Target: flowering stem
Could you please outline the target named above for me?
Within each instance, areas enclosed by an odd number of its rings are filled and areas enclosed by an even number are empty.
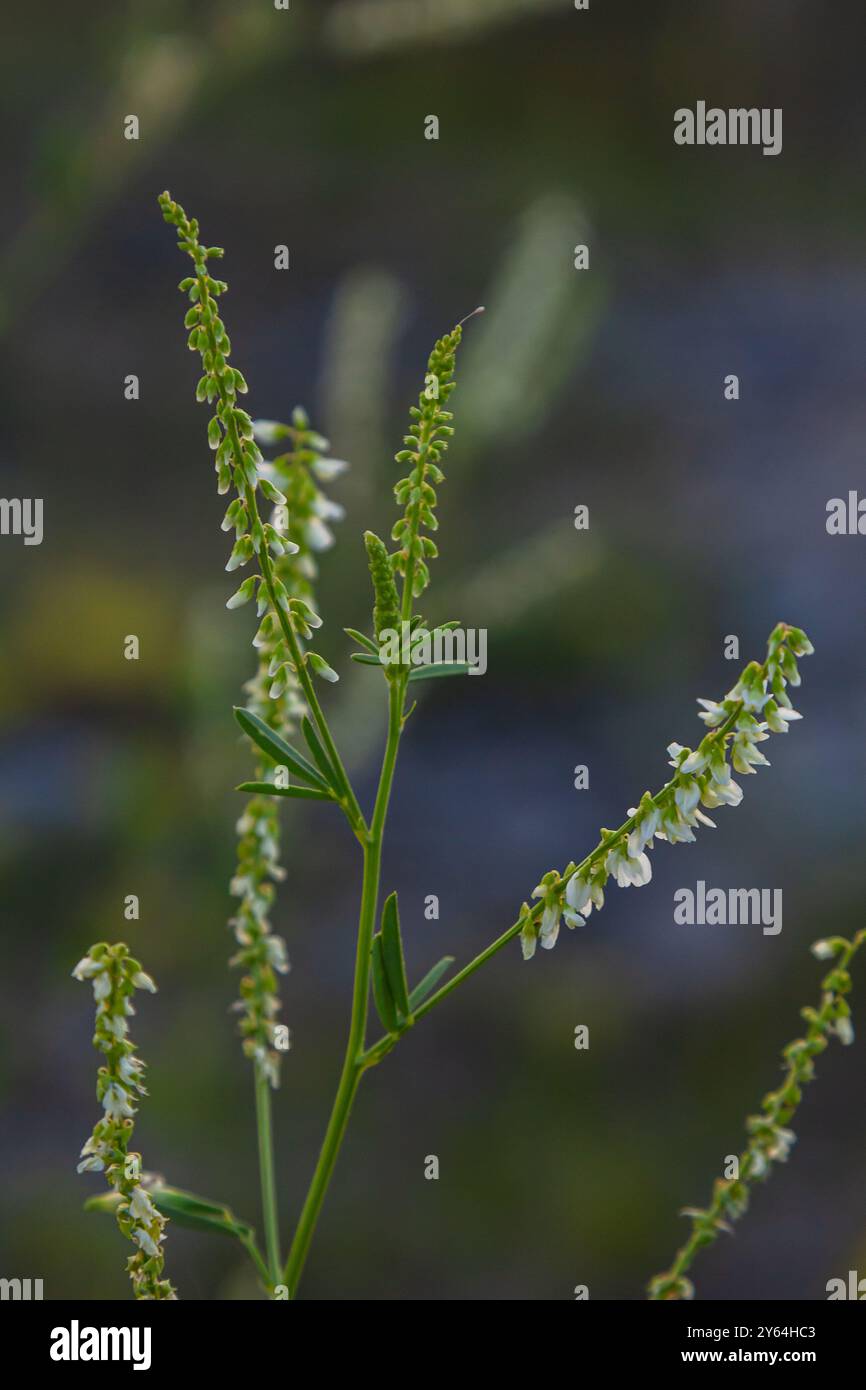
[[[820,957],[836,954],[833,968],[821,984],[824,991],[819,1009],[806,1008],[801,1013],[809,1025],[805,1037],[789,1044],[782,1054],[787,1064],[782,1084],[764,1098],[761,1114],[749,1117],[746,1127],[751,1136],[749,1147],[737,1159],[737,1177],[718,1179],[714,1185],[712,1199],[706,1210],[684,1212],[692,1217],[691,1235],[678,1252],[670,1269],[654,1278],[647,1287],[650,1300],[669,1301],[693,1297],[693,1288],[686,1276],[699,1249],[714,1242],[721,1231],[731,1231],[728,1222],[741,1216],[748,1205],[749,1183],[768,1177],[773,1161],[783,1161],[794,1138],[786,1126],[796,1111],[801,1100],[801,1085],[814,1079],[813,1057],[827,1048],[827,1034],[835,1032],[844,1043],[853,1039],[845,995],[852,986],[848,966],[866,938],[866,930],[860,930],[851,941],[838,938],[816,943],[812,950]]]
[[[278,1211],[274,1167],[274,1160],[271,1115],[271,1087],[263,1068],[256,1063],[255,1070],[255,1096],[259,1162],[263,1219],[268,1268],[267,1273],[270,1286],[279,1281],[281,1266]]]
[[[405,680],[390,683],[388,734],[372,819],[364,841],[364,866],[350,1028],[343,1066],[324,1141],[293,1239],[284,1275],[290,1297],[294,1298],[318,1218],[344,1137],[357,1088],[366,1066],[364,1049],[370,987],[371,949],[378,903],[383,835],[402,727]]]
[[[414,1010],[412,1022],[395,1034],[390,1034],[380,1039],[368,1049],[363,1058],[365,1067],[369,1067],[379,1062],[418,1020],[426,1014],[519,934],[529,920],[537,920],[543,912],[544,903],[540,900],[529,912],[524,914],[501,935],[428,999]],[[642,812],[638,812],[627,819],[618,829],[603,836],[594,850],[565,877],[557,887],[562,888],[570,878],[592,867],[627,838]],[[740,702],[722,724],[707,737],[721,740],[734,726],[743,709]],[[673,783],[668,781],[651,799],[653,805],[658,805]]]
[[[266,586],[272,610],[276,616],[285,639],[310,712],[335,768],[347,788],[346,800],[341,804],[356,834],[360,834],[363,823],[362,813],[344,768],[316,694],[294,626],[278,599],[268,546],[263,539],[260,545],[258,559],[262,577]],[[244,498],[254,534],[263,535],[255,488],[247,480],[241,443],[222,376],[216,374],[217,394],[225,410],[226,427],[236,465],[244,480]],[[199,286],[199,301],[204,308],[211,303],[207,272],[197,265],[196,274]],[[211,351],[216,355],[218,348],[212,323],[205,317],[205,327]]]

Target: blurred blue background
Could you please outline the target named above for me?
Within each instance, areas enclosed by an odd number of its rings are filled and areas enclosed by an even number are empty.
[[[142,1004],[134,1033],[151,1073],[137,1134],[147,1165],[258,1222],[251,1080],[233,1031],[228,889],[245,756],[229,711],[252,667],[249,612],[226,614],[225,538],[176,285],[185,269],[154,199],[167,186],[227,253],[225,314],[254,415],[282,419],[301,401],[353,471],[328,490],[349,512],[321,574],[322,651],[344,677],[327,699],[365,798],[373,791],[383,719],[381,683],[349,661],[342,625],[369,625],[363,528],[390,528],[394,461],[432,340],[480,302],[488,314],[466,326],[429,614],[490,631],[485,678],[433,684],[402,745],[384,880],[399,889],[411,976],[449,952],[462,964],[503,930],[545,870],[582,856],[666,770],[665,744],[699,738],[694,697],[723,695],[735,676],[723,639],[738,634],[743,661],[758,656],[777,619],[802,625],[813,639],[793,737],[768,744],[772,765],[693,847],[659,847],[646,892],[610,892],[604,912],[527,965],[514,945],[436,1012],[364,1084],[302,1287],[308,1299],[501,1299],[636,1298],[687,1232],[678,1207],[702,1203],[765,1091],[821,977],[808,943],[863,926],[865,539],[826,535],[826,500],[864,486],[864,14],[856,5],[628,3],[575,12],[568,0],[334,0],[278,12],[266,3],[120,3],[18,11],[0,54],[5,197],[0,215],[0,461],[3,495],[44,497],[44,544],[0,539],[3,1097],[0,1274],[44,1278],[46,1297],[127,1298],[124,1246],[111,1222],[80,1209],[100,1180],[74,1168],[96,1114],[90,996],[68,973],[91,941],[126,938],[162,987]],[[700,1297],[822,1299],[827,1280],[866,1266],[866,1042],[827,1053],[795,1124],[800,1143],[737,1230],[698,1261]],[[355,844],[326,807],[285,814],[287,879],[274,920],[291,953],[283,1016],[294,1034],[275,1117],[284,1228],[298,1211],[326,1120],[347,1029],[359,865]],[[697,102],[784,109],[784,152],[674,146],[673,111]],[[784,889],[784,931],[675,926],[672,892],[696,882]],[[167,1271],[187,1299],[256,1296],[234,1246],[170,1227]],[[141,895],[141,921],[123,921],[125,894]],[[140,636],[140,662],[122,659],[125,634]],[[126,113],[140,116],[140,141],[122,139]],[[590,270],[573,269],[575,244],[589,244]],[[125,374],[140,376],[140,400],[124,401]],[[575,764],[589,765],[590,790],[573,790]],[[425,1155],[439,1155],[440,1181],[423,1179]],[[274,271],[278,243],[290,246],[291,271]],[[590,506],[589,532],[572,527],[577,504]],[[727,374],[740,376],[740,400],[723,399]],[[439,142],[422,138],[429,113],[440,117]],[[440,920],[424,919],[426,895],[440,896]],[[579,1023],[590,1026],[589,1052],[572,1046]],[[866,1019],[856,982],[854,1027]]]

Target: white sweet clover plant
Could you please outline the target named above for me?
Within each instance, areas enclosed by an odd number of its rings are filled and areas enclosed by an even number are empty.
[[[415,606],[429,583],[442,462],[454,429],[449,409],[462,323],[435,344],[397,461],[406,471],[394,490],[401,513],[392,531],[393,550],[371,531],[364,535],[373,592],[372,633],[344,629],[359,648],[352,658],[380,673],[387,698],[387,733],[373,809],[365,815],[340,756],[315,686],[339,677],[311,644],[321,622],[315,603],[316,555],[332,543],[331,523],[343,515],[321,488],[344,471],[300,409],[288,424],[252,419],[239,403],[247,381],[230,362],[231,344],[217,307],[228,286],[210,273],[209,263],[224,253],[201,243],[198,224],[165,192],[158,201],[194,271],[179,286],[189,296],[188,345],[203,362],[195,396],[212,408],[208,429],[220,493],[230,496],[223,526],[235,534],[227,570],[251,569],[226,606],[258,605],[257,668],[236,717],[256,756],[254,776],[239,787],[249,797],[238,823],[238,864],[230,889],[238,901],[232,924],[238,947],[232,963],[243,970],[238,1005],[243,1051],[253,1064],[264,1250],[252,1230],[223,1204],[180,1191],[124,1162],[142,1073],[124,1029],[132,989],[152,985],[123,945],[94,947],[75,972],[95,980],[103,1022],[97,1035],[109,1061],[100,1073],[99,1092],[106,1114],[85,1147],[83,1169],[106,1169],[113,1192],[88,1204],[114,1209],[121,1229],[139,1247],[129,1264],[137,1297],[175,1297],[162,1273],[164,1220],[234,1236],[249,1254],[266,1294],[294,1299],[361,1080],[425,1016],[517,936],[525,959],[556,944],[561,922],[574,929],[602,908],[610,879],[623,888],[650,882],[655,843],[691,843],[719,808],[738,805],[744,794],[738,780],[769,764],[761,746],[799,719],[788,692],[800,684],[797,660],[814,649],[803,631],[782,622],[773,628],[763,662],[751,662],[722,701],[699,700],[706,733],[694,749],[673,742],[668,749],[672,774],[657,793],[646,792],[616,830],[601,829],[599,844],[579,862],[545,873],[511,926],[451,978],[452,957],[439,960],[413,988],[407,981],[396,892],[380,899],[383,836],[400,741],[413,708],[410,688],[419,680],[466,673],[466,665],[419,664],[416,657],[453,623],[431,630]],[[344,1060],[321,1150],[291,1240],[282,1246],[270,1109],[289,1030],[279,1022],[278,976],[288,968],[285,944],[269,925],[277,881],[283,879],[277,809],[280,798],[331,802],[339,807],[362,850],[363,866],[352,1000]],[[692,1232],[670,1269],[648,1286],[653,1300],[692,1296],[687,1272],[697,1251],[745,1210],[750,1185],[786,1157],[793,1138],[787,1125],[830,1034],[850,1043],[849,966],[866,933],[849,942],[839,937],[816,944],[816,955],[835,958],[819,1009],[803,1011],[809,1029],[785,1050],[786,1079],[747,1123],[750,1138],[736,1180],[719,1180],[707,1210],[691,1211]],[[371,996],[384,1033],[367,1041]],[[267,462],[260,449],[286,446]]]

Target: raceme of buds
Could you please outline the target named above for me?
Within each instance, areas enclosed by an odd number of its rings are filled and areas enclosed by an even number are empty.
[[[180,289],[188,293],[191,305],[184,322],[189,331],[188,348],[200,354],[204,373],[197,384],[196,399],[215,407],[208,426],[208,441],[215,454],[219,494],[235,491],[222,526],[235,532],[235,541],[225,570],[232,572],[256,559],[262,576],[245,581],[228,601],[231,607],[240,606],[258,591],[264,615],[253,644],[268,643],[281,631],[286,644],[286,663],[295,674],[299,660],[323,679],[334,682],[338,675],[314,652],[303,653],[300,640],[312,627],[293,606],[273,567],[282,556],[297,553],[297,543],[272,521],[262,521],[258,496],[275,505],[278,519],[287,516],[289,503],[264,464],[251,417],[236,402],[248,390],[244,376],[229,364],[230,340],[217,309],[217,299],[229,289],[226,283],[209,275],[208,260],[223,255],[222,248],[201,246],[197,219],[188,219],[182,207],[165,192],[158,199],[165,220],[177,228],[179,247],[191,257],[196,274],[181,281]],[[308,549],[324,549],[331,540],[325,517],[340,512],[326,504],[312,507],[304,519]],[[265,437],[275,438],[279,427],[273,422],[264,422]]]
[[[104,1111],[82,1149],[78,1171],[102,1171],[113,1190],[121,1197],[115,1213],[121,1233],[138,1247],[126,1264],[137,1300],[171,1300],[177,1296],[170,1282],[163,1278],[164,1257],[162,1248],[167,1218],[158,1211],[141,1182],[141,1156],[130,1151],[139,1097],[147,1094],[143,1082],[145,1066],[129,1036],[128,1018],[135,1012],[132,1000],[136,990],[156,991],[155,983],[129,954],[126,944],[96,943],[71,972],[77,980],[92,982],[96,1008],[94,1045],[105,1057],[97,1072],[97,1098]]]
[[[385,546],[379,537],[370,531],[365,531],[364,538],[374,593],[373,628],[377,642],[381,641],[381,634],[387,630],[400,631],[400,606],[389,555]]]
[[[602,829],[599,846],[577,866],[570,864],[561,876],[555,871],[546,874],[532,895],[542,901],[524,920],[519,932],[524,959],[532,959],[538,942],[550,949],[557,941],[560,917],[571,927],[583,925],[591,910],[603,906],[606,881],[612,876],[619,887],[640,886],[651,881],[652,869],[649,853],[656,838],[674,844],[694,841],[696,828],[716,824],[704,811],[740,804],[744,792],[731,774],[749,775],[770,764],[758,746],[773,733],[787,733],[789,724],[802,717],[792,708],[786,687],[800,685],[796,657],[812,653],[814,649],[803,631],[780,622],[770,635],[765,663],[751,662],[721,702],[700,699],[700,717],[710,730],[695,750],[673,742],[667,749],[675,774],[655,796],[646,791],[638,806],[629,808],[627,821],[615,831]]]
[[[651,1300],[691,1299],[695,1290],[686,1275],[698,1250],[716,1239],[720,1232],[731,1230],[730,1222],[742,1216],[748,1208],[751,1183],[768,1178],[774,1163],[786,1161],[796,1138],[788,1126],[802,1098],[802,1087],[814,1078],[814,1058],[826,1049],[829,1037],[835,1035],[844,1045],[853,1041],[849,1006],[845,997],[851,988],[850,963],[866,939],[866,930],[858,932],[851,941],[839,936],[816,942],[811,949],[818,959],[834,959],[833,967],[821,983],[823,992],[819,1008],[806,1007],[800,1012],[807,1024],[806,1035],[789,1043],[783,1052],[784,1074],[781,1084],[764,1097],[760,1112],[747,1118],[748,1145],[738,1159],[738,1177],[716,1179],[711,1201],[706,1209],[685,1209],[682,1213],[693,1221],[689,1239],[677,1254],[671,1269],[655,1277],[647,1287]]]
[[[347,464],[324,456],[329,443],[312,429],[303,409],[295,408],[291,425],[273,421],[254,421],[237,406],[237,395],[248,390],[240,373],[229,365],[230,343],[214,301],[229,288],[208,274],[207,259],[223,252],[200,245],[198,223],[165,193],[159,199],[165,220],[178,227],[179,246],[192,257],[196,274],[180,283],[192,301],[186,320],[190,349],[200,351],[204,373],[197,387],[197,399],[216,406],[207,432],[210,445],[215,450],[219,492],[235,491],[223,521],[223,530],[234,532],[235,540],[226,569],[233,572],[257,557],[261,573],[245,578],[226,605],[233,610],[256,598],[260,624],[252,642],[258,654],[257,672],[245,687],[248,708],[285,737],[308,712],[297,670],[301,659],[326,680],[337,680],[336,674],[318,654],[303,651],[303,644],[322,623],[314,607],[315,554],[334,543],[328,523],[342,518],[343,510],[326,496],[317,482],[338,477]],[[245,1054],[254,1060],[274,1087],[278,1084],[280,1055],[273,1045],[279,1002],[276,975],[289,969],[284,941],[271,932],[268,914],[275,897],[274,882],[285,876],[279,861],[280,829],[276,800],[259,794],[251,799],[238,821],[238,863],[230,891],[241,900],[231,923],[239,948],[231,962],[244,970],[237,1006]],[[289,449],[266,463],[258,444],[276,445],[285,440]],[[255,781],[268,781],[272,770],[257,764]],[[269,520],[263,521],[259,498],[270,504]]]
[[[423,530],[435,531],[438,527],[435,511],[437,500],[436,488],[444,479],[439,463],[453,433],[450,422],[454,416],[444,408],[455,385],[453,378],[457,348],[462,338],[462,325],[457,325],[451,332],[436,342],[428,361],[428,368],[418,405],[410,408],[410,433],[404,437],[405,448],[395,454],[396,462],[409,465],[407,475],[397,483],[394,490],[398,505],[404,507],[404,514],[394,525],[391,536],[400,546],[391,556],[391,562],[414,597],[421,594],[429,583],[429,569],[426,561],[439,553],[431,537],[420,534]]]

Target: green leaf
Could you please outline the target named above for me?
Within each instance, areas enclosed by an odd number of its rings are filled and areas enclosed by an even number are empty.
[[[245,1240],[253,1239],[254,1231],[250,1225],[239,1220],[227,1205],[211,1201],[173,1187],[157,1184],[145,1189],[159,1210],[180,1225],[191,1228],[207,1230]],[[112,1191],[89,1198],[84,1204],[84,1210],[115,1213],[123,1200],[120,1193]]]
[[[344,632],[348,635],[368,652],[378,657],[378,648],[372,639],[359,631],[349,627],[345,627]]]
[[[431,678],[464,675],[474,668],[470,663],[452,662],[441,662],[413,669],[409,677],[410,682]]]
[[[406,1020],[411,1016],[398,910],[397,893],[393,891],[386,900],[383,907],[381,923],[382,955],[386,977],[390,992],[399,1014]]]
[[[269,782],[251,781],[240,784],[234,789],[256,795],[267,795],[298,799],[313,799],[333,801],[335,795],[328,789],[323,789],[290,785],[286,787],[279,787]]]
[[[227,1205],[213,1202],[181,1190],[165,1186],[155,1186],[149,1193],[154,1203],[162,1213],[183,1226],[194,1229],[205,1230],[243,1240],[250,1240],[255,1232],[249,1224],[239,1221]]]
[[[239,725],[251,740],[270,758],[277,764],[287,766],[291,772],[312,786],[327,790],[327,784],[318,771],[299,753],[257,715],[242,707],[234,707],[234,715]]]
[[[414,988],[409,995],[409,1003],[410,1011],[414,1012],[420,1003],[430,994],[441,978],[454,962],[455,957],[445,956],[435,965],[431,969]]]
[[[380,666],[383,664],[379,658],[378,654],[374,655],[363,652],[354,652],[350,654],[350,659],[358,663],[375,666]]]
[[[390,991],[384,965],[381,934],[376,934],[373,939],[371,948],[373,993],[377,1011],[383,1025],[388,1033],[399,1033],[399,1025],[395,1003]]]
[[[121,1197],[119,1193],[112,1191],[89,1197],[83,1204],[83,1211],[98,1211],[114,1214],[121,1201]]]
[[[302,730],[309,749],[322,774],[338,798],[346,792],[345,782],[332,763],[322,744],[314,727],[308,716],[304,715],[302,721]]]

